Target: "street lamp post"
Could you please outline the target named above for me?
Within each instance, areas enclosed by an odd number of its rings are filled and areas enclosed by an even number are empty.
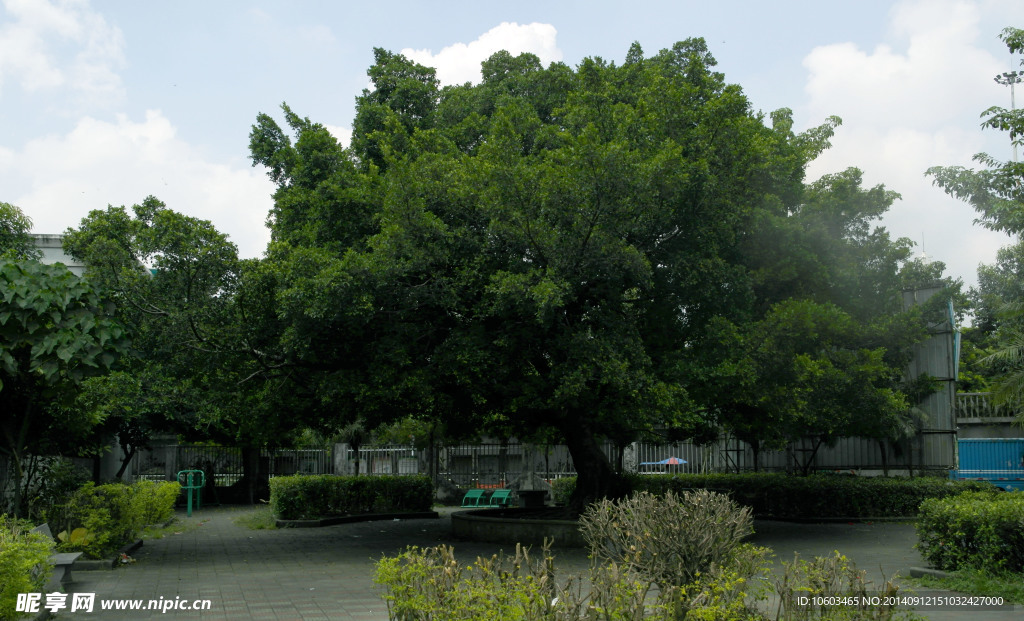
[[[1001,74],[995,77],[994,81],[1001,85],[1009,85],[1011,96],[1011,112],[1015,111],[1015,85],[1024,80],[1024,72],[1010,71]],[[1012,141],[1013,151],[1013,159],[1014,163],[1018,163],[1018,154],[1016,140]]]

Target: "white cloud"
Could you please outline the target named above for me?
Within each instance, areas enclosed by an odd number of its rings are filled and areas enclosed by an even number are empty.
[[[149,110],[142,121],[134,121],[120,114],[114,123],[85,117],[66,135],[45,137],[29,141],[21,151],[0,150],[0,186],[12,192],[2,199],[20,206],[33,220],[35,232],[57,233],[77,224],[93,209],[103,209],[109,204],[130,206],[153,194],[175,211],[210,221],[237,244],[241,255],[247,257],[260,256],[269,240],[269,233],[264,224],[272,199],[273,185],[259,169],[249,167],[246,161],[236,166],[206,161],[200,152],[178,138],[171,122],[158,111]]]
[[[351,142],[352,130],[350,129],[339,126],[325,124],[324,126],[338,141],[342,147],[347,148],[350,146]]]
[[[563,55],[556,43],[557,32],[554,26],[540,23],[522,24],[503,22],[468,44],[458,43],[445,47],[435,55],[428,49],[417,50],[409,48],[401,50],[402,54],[411,60],[437,69],[437,76],[442,85],[461,84],[467,82],[477,82],[481,79],[480,64],[496,52],[506,50],[515,56],[525,52],[536,54],[544,65],[562,60]]]
[[[990,104],[1000,92],[990,77],[1007,69],[1007,59],[996,59],[988,52],[978,47],[978,7],[971,2],[930,0],[901,3],[891,13],[891,29],[906,47],[897,51],[887,45],[879,45],[869,54],[849,42],[815,48],[803,62],[810,74],[806,89],[810,96],[812,111],[837,114],[852,124],[867,121],[889,125],[930,126],[936,123],[959,122],[965,113],[975,115]]]
[[[1007,157],[1005,134],[980,131],[978,114],[991,105],[1009,102],[1006,90],[993,82],[992,77],[1009,69],[1009,58],[996,58],[983,47],[979,30],[980,4],[955,0],[908,0],[895,5],[890,12],[890,43],[866,51],[849,42],[815,48],[803,61],[809,73],[806,89],[808,95],[807,118],[813,121],[834,113],[844,119],[831,148],[809,167],[808,179],[853,166],[863,169],[866,185],[883,184],[903,195],[882,221],[894,236],[905,236],[921,244],[932,258],[947,263],[948,273],[975,283],[977,263],[993,261],[997,247],[1007,243],[1007,238],[972,225],[975,214],[968,205],[948,197],[923,174],[932,165],[972,165],[971,156],[980,151],[989,151],[998,157]]]
[[[117,70],[124,65],[124,39],[120,29],[108,24],[101,15],[91,10],[86,0],[3,0],[5,18],[0,23],[0,93],[9,80],[29,92],[46,89],[67,88],[73,92],[78,103],[97,104],[119,100],[125,94]]]

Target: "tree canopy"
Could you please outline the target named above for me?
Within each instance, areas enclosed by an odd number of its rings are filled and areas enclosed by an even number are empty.
[[[992,387],[999,401],[1019,403],[1024,395],[1024,298],[1020,295],[1024,289],[1024,275],[1021,271],[1022,246],[1019,240],[999,251],[995,264],[980,267],[978,274],[979,284],[972,292],[975,309],[975,326],[970,339],[970,382],[976,387]],[[986,153],[978,153],[973,159],[985,168],[976,170],[958,166],[935,166],[927,171],[934,183],[950,195],[968,203],[979,214],[976,222],[987,228],[1019,237],[1024,231],[1024,164],[1017,161],[1002,161]],[[992,106],[982,113],[982,128],[1006,132],[1015,151],[1024,143],[1024,110]],[[1008,27],[999,35],[1012,55],[1024,52],[1024,30]],[[1020,71],[1011,71],[996,78],[1004,83],[1018,83],[1024,74]],[[979,360],[978,351],[989,354]]]
[[[60,440],[72,441],[98,422],[76,409],[65,407],[74,397],[81,382],[88,377],[106,372],[127,349],[128,339],[123,326],[111,316],[113,309],[88,282],[76,276],[63,265],[44,265],[33,259],[0,259],[0,431],[3,451],[10,459],[15,475],[14,509],[17,515],[21,504],[22,459],[29,453],[45,454],[61,447]]]
[[[928,169],[927,174],[933,177],[933,182],[947,193],[970,204],[978,212],[979,218],[975,221],[988,229],[1019,235],[1024,229],[1024,191],[1020,182],[1024,174],[1024,164],[1014,161],[1002,161],[986,153],[977,153],[973,159],[986,168],[978,170],[957,166],[938,166]],[[1012,145],[1019,147],[1024,143],[1024,110],[992,106],[982,113],[982,127],[1007,132]],[[1024,30],[1013,28],[1005,28],[1000,35],[1011,54],[1024,52]],[[1014,71],[1000,76],[1014,82],[1020,78],[1022,72]]]
[[[709,338],[745,334],[750,346],[724,349],[727,357],[784,355],[804,368],[784,388],[809,396],[803,409],[828,418],[884,417],[907,408],[897,383],[905,345],[921,335],[917,328],[890,318],[899,313],[900,268],[908,261],[910,244],[869,226],[897,197],[883,188],[862,189],[859,171],[851,169],[804,186],[804,167],[827,146],[838,119],[797,134],[788,109],[765,116],[754,111],[740,88],[725,81],[703,39],[689,39],[647,58],[635,44],[621,66],[591,57],[574,69],[556,62],[544,69],[535,56],[498,53],[483,64],[483,82],[440,88],[433,71],[396,54],[376,49],[370,87],[359,97],[351,149],[343,149],[323,126],[282,107],[291,136],[270,115],[260,114],[250,136],[253,163],[263,165],[277,185],[270,221],[274,239],[260,268],[283,329],[274,360],[302,372],[293,375],[310,407],[343,422],[364,417],[370,427],[411,414],[445,421],[450,433],[479,431],[527,438],[551,429],[566,440],[580,476],[575,503],[621,490],[598,442],[605,437],[624,444],[657,427],[693,436],[718,423],[709,412],[727,403],[694,368],[728,364],[708,359]],[[750,340],[767,328],[777,332],[773,353]],[[890,351],[883,341],[899,333],[898,347]],[[750,371],[768,382],[773,368]],[[820,338],[790,338],[809,328]]]
[[[41,253],[34,243],[29,233],[32,225],[31,219],[19,208],[9,203],[0,202],[0,258],[14,258],[18,259],[31,258],[36,259],[40,257]]]

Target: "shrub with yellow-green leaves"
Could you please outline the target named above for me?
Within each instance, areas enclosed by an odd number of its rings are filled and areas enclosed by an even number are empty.
[[[385,587],[389,618],[395,621],[416,621],[432,619],[473,620],[543,619],[551,611],[555,594],[550,568],[551,557],[547,553],[540,559],[532,558],[526,548],[517,545],[515,557],[494,556],[488,559],[478,558],[475,564],[464,566],[455,559],[453,547],[443,546],[425,549],[411,547],[397,557],[383,558],[377,563],[375,582]]]
[[[31,532],[32,527],[30,523],[10,518],[6,515],[0,515],[0,620],[4,621],[18,619],[21,615],[16,612],[17,597],[18,593],[42,592],[53,568],[50,558],[53,550],[53,543],[49,538],[41,534]]]
[[[876,621],[918,620],[923,619],[906,609],[893,604],[899,589],[890,577],[880,588],[866,580],[865,571],[857,570],[854,563],[836,550],[831,557],[815,557],[808,562],[797,555],[792,563],[783,563],[784,569],[783,576],[775,581],[774,590],[778,595],[775,619],[782,621],[839,620]],[[836,601],[843,601],[844,605],[835,605]]]
[[[52,507],[47,513],[47,520],[58,541],[58,548],[62,551],[81,551],[87,558],[103,558],[135,539],[145,526],[167,520],[173,513],[174,505],[180,490],[180,485],[176,482],[139,481],[132,484],[115,483],[98,486],[90,482],[79,488],[63,503]]]
[[[179,483],[175,482],[140,480],[132,484],[131,513],[135,516],[138,523],[142,527],[164,523],[173,517],[175,504],[181,492],[181,487]]]

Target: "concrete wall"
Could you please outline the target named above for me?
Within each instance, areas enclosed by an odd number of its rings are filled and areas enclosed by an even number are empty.
[[[963,439],[986,438],[1019,438],[1024,437],[1024,428],[1013,423],[1012,417],[1002,419],[968,420],[960,419],[958,429],[958,437]]]

